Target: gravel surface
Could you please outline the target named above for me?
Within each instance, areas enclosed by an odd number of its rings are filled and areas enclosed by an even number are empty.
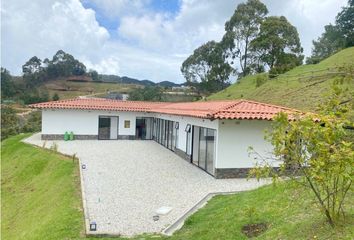
[[[199,201],[209,193],[216,192],[222,192],[241,191],[253,189],[265,184],[265,182],[258,182],[253,179],[249,180],[243,179],[215,179],[197,167],[184,160],[169,150],[153,141],[145,141],[113,140],[109,141],[87,140],[80,141],[57,141],[58,151],[67,154],[76,154],[82,164],[86,164],[86,169],[82,171],[86,205],[85,214],[90,220],[97,222],[97,231],[91,233],[104,234],[119,234],[129,236],[144,233],[158,233],[173,223]],[[162,207],[169,207],[173,209],[166,215],[161,215],[158,221],[152,220],[157,210]],[[43,147],[43,143],[38,133],[23,141]],[[45,146],[49,148],[53,145],[53,141],[47,141]]]

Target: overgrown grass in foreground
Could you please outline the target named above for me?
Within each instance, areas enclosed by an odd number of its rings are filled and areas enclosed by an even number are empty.
[[[47,150],[36,148],[20,142],[24,135],[12,137],[2,142],[2,226],[2,239],[83,239],[83,214],[81,210],[81,196],[79,192],[78,173],[77,163],[73,163],[71,159]],[[310,192],[301,190],[287,183],[282,183],[275,186],[268,186],[252,191],[232,195],[215,197],[206,206],[188,219],[183,228],[170,237],[156,235],[138,236],[132,239],[206,239],[248,239],[240,230],[245,224],[265,222],[268,226],[268,230],[254,239],[354,239],[354,225],[353,192],[349,197],[346,205],[348,210],[346,221],[333,229],[326,223],[324,218],[313,204]]]

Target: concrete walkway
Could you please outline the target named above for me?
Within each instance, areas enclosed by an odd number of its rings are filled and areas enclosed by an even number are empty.
[[[58,151],[70,155],[75,154],[80,160],[80,165],[84,164],[87,168],[81,170],[83,183],[85,214],[89,221],[95,221],[97,225],[97,231],[92,233],[130,236],[143,233],[159,233],[175,222],[209,193],[218,192],[228,192],[243,191],[257,188],[266,182],[259,183],[255,180],[237,179],[215,179],[200,169],[177,156],[172,152],[153,141],[140,141],[118,140],[104,141],[90,140],[82,141],[57,141]],[[157,210],[162,207],[168,207],[172,209],[167,215],[160,215],[159,221],[152,220]],[[43,146],[38,133],[23,141],[28,143]],[[46,141],[46,147],[52,147],[53,141]]]

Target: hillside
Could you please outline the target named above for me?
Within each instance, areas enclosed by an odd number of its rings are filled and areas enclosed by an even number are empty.
[[[119,77],[121,76],[113,75],[99,74],[99,79],[104,82],[118,83],[129,84],[133,84],[147,86],[152,86],[171,87],[179,87],[183,84],[179,84],[169,81],[163,81],[156,83],[150,80],[140,80],[133,78],[125,76]]]
[[[100,97],[106,97],[109,92],[118,93],[128,93],[135,89],[140,88],[147,86],[159,86],[165,88],[171,88],[170,82],[162,82],[158,85],[154,83],[153,84],[148,84],[148,80],[141,80],[138,84],[130,83],[113,82],[93,81],[73,81],[66,78],[58,78],[60,79],[51,80],[45,83],[38,88],[42,90],[48,91],[50,97],[57,93],[60,99],[67,99],[74,98],[79,96]],[[198,96],[194,93],[189,91],[185,92],[186,91],[176,90],[174,91],[170,90],[164,90],[164,95],[166,100],[174,102],[187,101],[192,101]]]
[[[80,96],[92,96],[103,95],[109,92],[116,92],[127,93],[141,86],[133,84],[112,83],[89,81],[69,81],[65,78],[58,78],[60,79],[51,80],[45,83],[38,88],[46,91],[47,90],[50,96],[52,96],[56,93],[59,95],[60,99],[65,99],[72,98]]]
[[[345,74],[353,80],[354,78],[354,47],[345,49],[315,65],[302,65],[291,70],[272,79],[268,79],[267,74],[259,74],[243,78],[234,84],[222,91],[208,97],[207,100],[228,99],[238,99],[242,98],[259,101],[282,105],[295,108],[314,111],[321,102],[325,94],[328,93],[334,80],[339,79]],[[348,88],[354,95],[354,88],[353,81],[350,82],[346,81],[343,85],[344,88]],[[341,69],[344,66],[346,70]]]

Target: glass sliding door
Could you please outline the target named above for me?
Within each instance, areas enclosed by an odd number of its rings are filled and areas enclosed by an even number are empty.
[[[199,141],[200,127],[194,126],[193,127],[193,144],[192,159],[192,163],[198,166],[199,158]]]
[[[173,134],[173,121],[168,121],[168,141],[167,145],[168,149],[173,150],[175,149],[172,148]]]
[[[179,122],[173,122],[173,135],[172,144],[172,148],[175,152],[175,150],[178,146],[178,136],[179,126]]]
[[[161,144],[164,145],[165,139],[165,121],[162,120],[161,136]]]
[[[207,135],[206,160],[206,171],[213,175],[214,175],[214,168],[215,150],[215,130],[211,129],[207,129]]]
[[[147,117],[137,117],[136,120],[136,137],[137,139],[146,140],[150,140],[152,139],[153,123],[153,118]]]
[[[215,142],[216,130],[211,129],[202,127],[193,126],[193,138],[192,163],[196,165],[214,176],[215,147]]]
[[[199,128],[200,131],[199,136],[199,157],[198,155],[199,161],[199,167],[200,167],[205,170],[206,170],[206,160],[207,142],[207,129],[205,128]]]

